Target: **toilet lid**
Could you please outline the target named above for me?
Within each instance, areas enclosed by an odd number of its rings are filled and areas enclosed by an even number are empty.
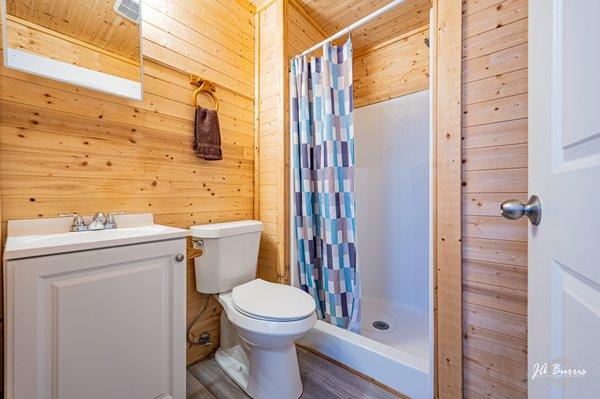
[[[300,320],[310,316],[315,310],[315,303],[312,297],[304,291],[294,287],[281,284],[271,283],[258,278],[249,282],[233,288],[232,293],[232,300],[236,309],[242,313],[250,317],[267,320],[288,321]]]

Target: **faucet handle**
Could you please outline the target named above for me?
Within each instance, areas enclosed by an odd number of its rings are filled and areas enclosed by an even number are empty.
[[[106,218],[106,217],[103,212],[97,212],[92,218],[88,225],[88,230],[101,230],[105,228]]]
[[[106,218],[106,223],[105,221],[104,228],[107,229],[112,229],[117,228],[117,225],[114,217],[114,213],[113,212],[109,212]]]
[[[71,227],[71,231],[73,232],[84,231],[88,230],[88,228],[85,224],[85,222],[83,218],[80,214],[76,213],[71,213],[67,214],[59,213],[59,216],[66,217],[73,217],[73,221]]]
[[[126,213],[125,211],[114,211],[116,212],[110,211],[112,212],[109,212],[106,218],[105,227],[105,229],[113,229],[118,227],[115,219],[115,215],[122,215]]]

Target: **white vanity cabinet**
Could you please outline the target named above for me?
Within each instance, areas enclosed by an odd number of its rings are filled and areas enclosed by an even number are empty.
[[[85,242],[77,242],[72,251],[55,254],[35,255],[42,247],[30,248],[31,257],[26,257],[27,251],[15,244],[18,240],[31,242],[57,239],[56,235],[8,237],[4,269],[5,287],[6,398],[23,399],[126,399],[185,399],[185,283],[186,265],[185,256],[187,231],[155,225],[120,229],[112,231],[67,233],[58,235]]]

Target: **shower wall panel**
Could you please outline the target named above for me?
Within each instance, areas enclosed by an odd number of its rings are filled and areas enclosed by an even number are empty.
[[[363,296],[424,312],[428,310],[429,254],[429,174],[430,136],[429,91],[427,90],[360,108],[355,111],[355,128],[357,169],[356,176],[357,208],[357,238]]]

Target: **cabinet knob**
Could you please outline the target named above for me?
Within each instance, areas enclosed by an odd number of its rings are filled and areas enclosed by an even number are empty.
[[[175,258],[176,261],[178,262],[182,262],[185,258],[186,257],[182,254],[177,254]]]

